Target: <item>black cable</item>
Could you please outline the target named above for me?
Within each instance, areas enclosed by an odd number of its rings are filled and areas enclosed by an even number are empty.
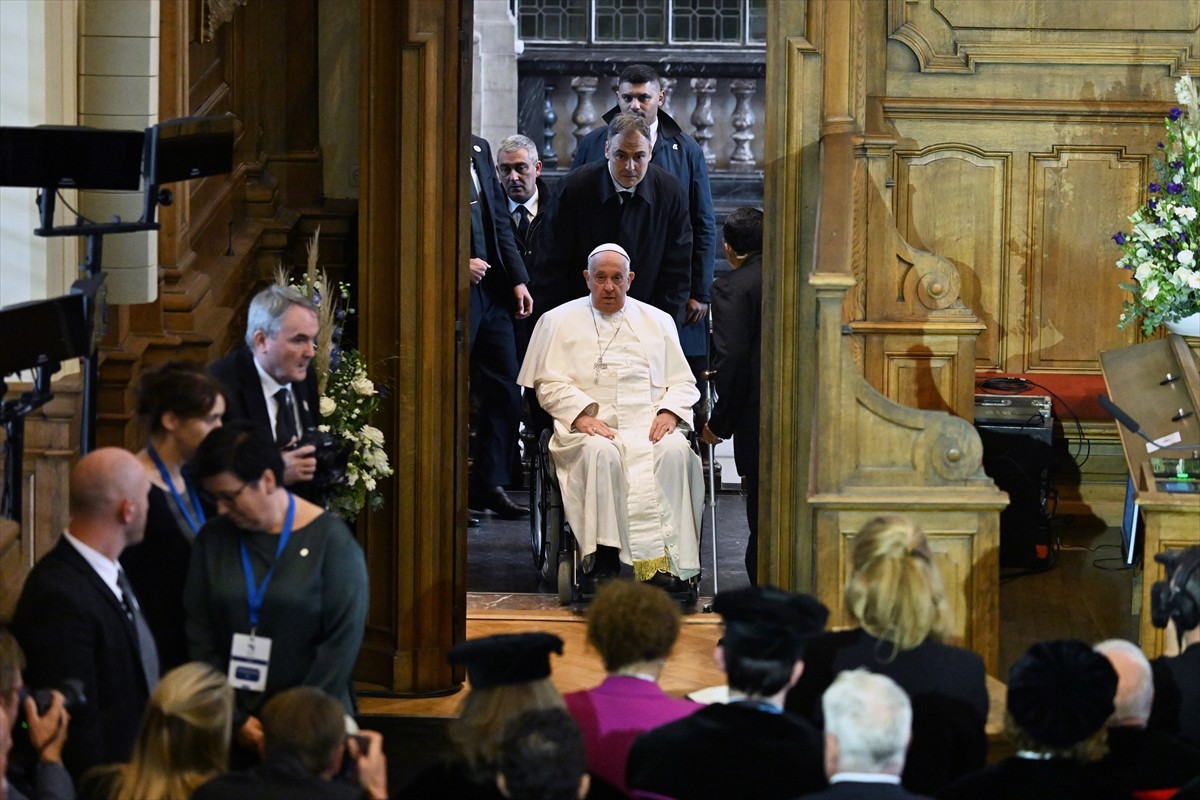
[[[60,203],[78,219],[76,220],[81,220],[85,223],[90,224],[99,224],[94,221],[84,216],[73,208],[66,200],[61,191],[62,190],[56,190],[56,195]]]
[[[1081,422],[1071,406],[1052,390],[1040,384],[1025,378],[1011,377],[985,379],[976,383],[977,388],[999,394],[1020,394],[1034,387],[1038,388],[1050,394],[1066,411],[1074,422],[1078,437],[1078,450],[1069,456],[1078,469],[1082,469],[1083,465],[1090,459],[1090,440],[1084,434]],[[1083,460],[1078,460],[1082,452]]]

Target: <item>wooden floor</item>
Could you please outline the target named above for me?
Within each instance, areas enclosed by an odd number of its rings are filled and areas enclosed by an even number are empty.
[[[1117,529],[1082,531],[1064,529],[1061,533],[1063,547],[1055,567],[1044,572],[1013,577],[1010,572],[1001,577],[1001,675],[992,676],[989,687],[993,707],[988,729],[998,731],[1003,715],[1004,682],[1010,665],[1033,643],[1056,638],[1078,638],[1093,643],[1108,637],[1136,637],[1135,572],[1122,568]],[[603,679],[604,671],[599,656],[587,643],[581,607],[560,608],[554,597],[546,595],[508,595],[472,593],[468,598],[467,637],[536,630],[552,632],[564,639],[564,655],[554,657],[552,681],[563,692],[593,687]],[[685,616],[679,640],[660,681],[668,693],[679,695],[723,683],[723,676],[710,657],[721,632],[720,617],[698,611]],[[434,698],[402,699],[366,694],[359,699],[363,714],[432,717],[454,716],[461,694]]]

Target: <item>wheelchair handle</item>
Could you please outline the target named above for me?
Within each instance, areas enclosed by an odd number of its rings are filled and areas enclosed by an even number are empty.
[[[717,370],[705,370],[700,373],[701,378],[706,381],[710,380],[717,375]]]

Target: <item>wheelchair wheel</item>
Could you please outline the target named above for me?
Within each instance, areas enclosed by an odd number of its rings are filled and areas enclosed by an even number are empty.
[[[546,511],[549,503],[545,471],[543,467],[543,455],[540,448],[535,446],[531,449],[529,502],[530,514],[530,540],[534,566],[539,572],[543,571],[548,553],[554,552],[548,548],[545,526]]]
[[[561,605],[568,605],[575,600],[575,596],[573,560],[562,558],[558,563],[557,580],[558,597]]]

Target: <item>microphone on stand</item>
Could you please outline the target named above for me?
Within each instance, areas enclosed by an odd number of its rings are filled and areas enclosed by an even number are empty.
[[[1140,424],[1104,394],[1099,394],[1097,398],[1101,407],[1112,415],[1117,421],[1131,432],[1141,437],[1156,448],[1164,450],[1193,450],[1200,449],[1200,444],[1179,444],[1163,445],[1159,444],[1142,431]]]

